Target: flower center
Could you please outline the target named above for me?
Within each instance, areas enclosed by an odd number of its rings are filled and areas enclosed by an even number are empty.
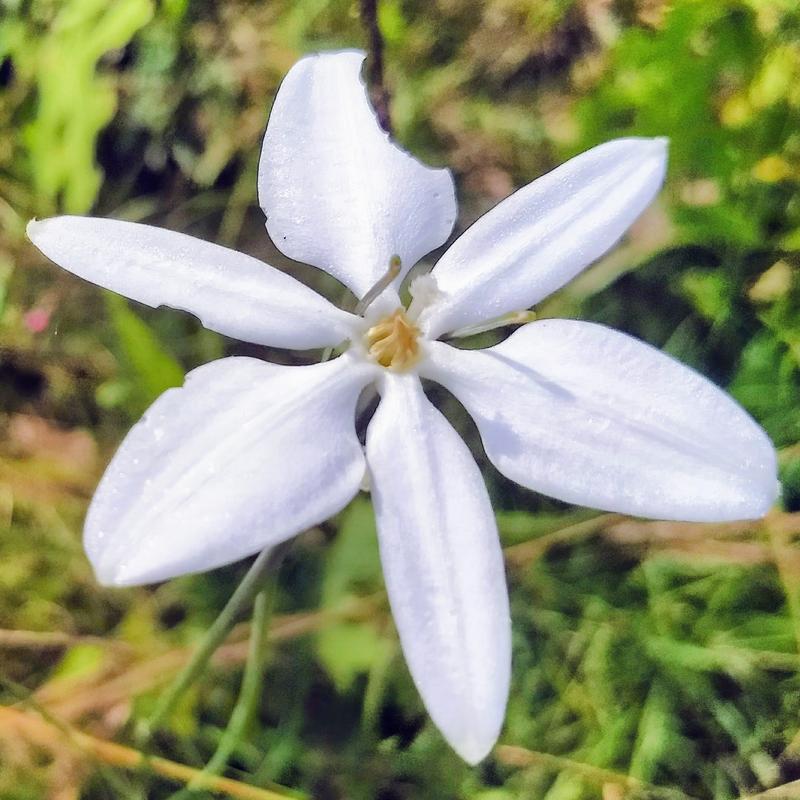
[[[398,371],[407,370],[419,360],[420,350],[418,339],[420,331],[408,318],[404,309],[399,308],[391,314],[383,318],[373,326],[368,329],[365,335],[365,342],[368,353],[373,359],[383,367]]]

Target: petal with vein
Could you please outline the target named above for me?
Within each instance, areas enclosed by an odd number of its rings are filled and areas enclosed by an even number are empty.
[[[449,170],[428,168],[392,142],[380,126],[371,107],[360,74],[364,54],[356,50],[311,55],[298,61],[287,74],[276,97],[265,134],[259,170],[259,201],[267,217],[266,227],[275,244],[289,257],[322,268],[342,281],[361,298],[387,270],[392,255],[400,256],[404,272],[448,238],[457,214],[454,186]]]
[[[301,349],[334,345],[349,336],[352,317],[292,277],[256,259],[231,249],[184,234],[148,225],[103,218],[63,216],[29,223],[27,231],[29,238],[48,258],[79,277],[152,307],[164,305],[196,314],[206,328],[241,340],[278,347]]]
[[[567,282],[612,247],[648,205],[661,187],[666,167],[667,139],[626,138],[608,142],[577,156],[518,191],[496,206],[459,237],[436,264],[432,273],[445,296],[428,310],[423,320],[432,338],[534,305]]]
[[[508,691],[510,668],[510,630],[508,601],[502,556],[494,517],[479,470],[463,441],[439,412],[427,401],[417,376],[387,374],[381,386],[381,401],[367,431],[367,452],[384,575],[394,617],[409,670],[433,720],[456,751],[469,763],[478,763],[492,748],[501,728]]]
[[[355,432],[354,411],[358,395],[373,373],[369,366],[352,364],[347,355],[323,364],[299,367],[280,366],[250,358],[228,358],[206,364],[188,374],[183,388],[169,390],[158,399],[126,437],[106,471],[91,504],[85,525],[84,544],[99,579],[106,584],[129,585],[153,582],[230,563],[293,536],[339,511],[357,492],[365,470],[363,452]]]
[[[611,511],[668,520],[717,521],[760,518],[776,499],[776,453],[766,434],[739,405],[707,379],[654,348],[628,336],[596,324],[565,320],[547,320],[528,324],[499,345],[484,351],[459,350],[439,342],[431,343],[423,374],[445,385],[461,401],[477,423],[488,457],[503,474],[528,488],[568,502]]]

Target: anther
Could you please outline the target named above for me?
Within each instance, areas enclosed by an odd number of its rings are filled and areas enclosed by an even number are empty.
[[[366,310],[377,298],[395,279],[400,274],[402,262],[398,255],[392,255],[389,261],[389,266],[387,271],[367,292],[362,298],[357,305],[354,313],[358,315],[363,315]]]
[[[398,309],[391,314],[385,317],[376,324],[368,329],[365,335],[365,343],[368,354],[376,362],[382,366],[397,371],[404,371],[413,366],[420,359],[420,349],[418,340],[419,332],[418,328],[410,322],[402,309]]]

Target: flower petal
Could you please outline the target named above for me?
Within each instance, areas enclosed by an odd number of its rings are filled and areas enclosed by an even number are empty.
[[[27,233],[32,242],[49,258],[72,273],[101,286],[153,307],[164,305],[197,315],[205,327],[241,340],[278,347],[302,349],[336,344],[349,336],[352,317],[292,277],[252,257],[207,241],[158,227],[118,220],[86,217],[63,216],[29,223]]]
[[[477,763],[492,748],[502,725],[510,676],[510,622],[503,562],[495,521],[480,472],[462,439],[425,397],[417,376],[387,374],[380,388],[381,401],[367,432],[367,451],[384,574],[393,614],[409,669],[431,717],[455,750],[469,763]]]
[[[355,431],[354,411],[359,392],[374,372],[366,365],[356,365],[345,355],[328,363],[301,367],[280,366],[250,358],[228,358],[207,364],[188,374],[183,388],[167,390],[129,433],[110,464],[96,492],[86,520],[84,544],[99,579],[106,584],[127,585],[152,582],[233,562],[288,538],[338,512],[357,492],[366,467]]]
[[[448,238],[457,214],[454,185],[449,170],[428,168],[394,144],[380,126],[369,103],[360,72],[365,55],[357,50],[310,55],[296,63],[286,76],[275,99],[264,140],[259,171],[259,199],[267,218],[266,227],[275,244],[289,257],[322,268],[348,285],[361,298],[387,270],[392,255],[400,255],[403,273]]]
[[[564,320],[546,320],[526,325],[502,343],[485,351],[459,350],[439,342],[431,343],[423,374],[445,385],[462,402],[477,423],[488,456],[502,473],[524,486],[571,503],[654,518],[694,521],[717,521],[758,518],[766,513],[776,498],[776,458],[773,446],[761,428],[726,394],[697,373],[646,344],[597,324]]]
[[[625,138],[605,143],[576,157],[524,187],[499,204],[459,237],[436,264],[432,273],[445,296],[422,318],[431,338],[512,312],[527,309],[563,285],[612,247],[658,193],[666,169],[667,139]]]

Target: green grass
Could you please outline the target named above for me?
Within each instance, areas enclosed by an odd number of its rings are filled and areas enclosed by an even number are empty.
[[[479,453],[507,549],[514,632],[513,684],[501,746],[475,770],[452,754],[427,717],[406,670],[385,601],[369,501],[361,497],[337,519],[297,539],[278,573],[271,630],[259,692],[251,668],[238,708],[236,737],[225,733],[247,669],[247,616],[153,739],[153,753],[199,772],[221,744],[230,752],[228,797],[255,785],[290,797],[420,799],[737,798],[800,797],[800,672],[800,99],[800,13],[790,0],[745,0],[589,3],[576,0],[504,0],[436,2],[383,0],[380,11],[395,136],[423,160],[452,167],[458,181],[463,227],[500,198],[575,152],[616,135],[669,135],[671,171],[659,201],[616,251],[536,311],[605,322],[656,344],[728,388],[768,430],[780,452],[782,504],[764,523],[737,526],[657,525],[576,511],[511,485],[485,464],[474,430],[448,396],[433,394]],[[269,104],[281,77],[301,53],[365,43],[355,4],[341,0],[208,3],[76,0],[0,1],[0,713],[0,797],[159,798],[181,789],[163,762],[138,763],[135,751],[103,749],[107,740],[133,748],[137,728],[242,579],[247,564],[132,591],[98,587],[80,546],[81,519],[105,461],[144,407],[186,370],[227,353],[246,353],[300,363],[301,357],[241,345],[205,331],[191,317],[113,299],[48,265],[23,237],[27,219],[63,211],[145,220],[222,242],[294,270],[333,299],[338,287],[280,257],[267,241],[255,198],[256,162]],[[34,310],[48,316],[45,331],[35,333],[26,314]]]

